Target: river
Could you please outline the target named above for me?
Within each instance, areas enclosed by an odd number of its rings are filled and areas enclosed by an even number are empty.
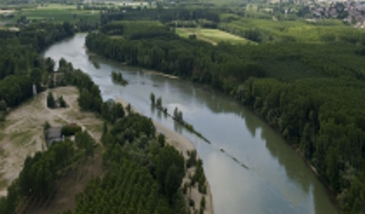
[[[214,210],[215,214],[267,214],[271,213],[294,214],[337,214],[337,210],[330,200],[325,188],[305,163],[282,138],[282,137],[259,118],[234,100],[224,95],[180,79],[173,79],[143,71],[143,69],[124,66],[119,63],[110,61],[94,55],[88,55],[84,47],[85,38],[86,34],[77,34],[73,38],[67,39],[52,46],[43,53],[44,57],[50,57],[57,62],[62,57],[73,64],[74,68],[78,68],[89,74],[93,80],[100,88],[104,100],[111,99],[119,96],[131,103],[138,111],[188,138],[195,146],[204,164],[204,169],[212,191]],[[171,114],[176,106],[183,112],[184,120],[193,125],[196,130],[209,140],[211,144],[207,143],[195,135],[190,133],[171,119],[166,117],[158,111],[154,111],[150,106],[149,96],[152,91],[157,97],[162,96],[163,106],[167,107]],[[113,83],[110,75],[112,71],[121,72],[129,84],[124,87]],[[93,62],[99,63],[99,70],[94,67]],[[243,164],[249,168],[244,168]]]

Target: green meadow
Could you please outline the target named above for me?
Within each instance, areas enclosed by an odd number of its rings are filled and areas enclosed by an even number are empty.
[[[252,43],[246,39],[226,32],[216,29],[193,28],[177,28],[176,31],[177,34],[182,37],[187,38],[192,34],[196,35],[198,40],[199,39],[205,41],[206,41],[215,45],[220,42],[228,42],[232,44],[243,44]]]

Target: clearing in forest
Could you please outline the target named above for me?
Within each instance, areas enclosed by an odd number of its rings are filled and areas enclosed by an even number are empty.
[[[232,34],[216,29],[212,29],[194,28],[178,28],[177,27],[176,32],[179,36],[187,38],[192,34],[196,34],[197,38],[197,39],[211,43],[211,44],[216,45],[220,42],[228,42],[232,44],[241,44],[254,43],[244,38],[236,36]]]
[[[6,195],[6,190],[13,180],[17,178],[23,166],[24,161],[28,155],[32,155],[38,151],[42,151],[46,149],[43,131],[43,126],[47,120],[51,126],[61,126],[70,123],[75,123],[88,130],[91,136],[97,141],[101,138],[103,125],[103,120],[96,118],[95,113],[80,112],[77,100],[79,95],[77,88],[73,87],[62,87],[50,90],[53,94],[55,98],[62,95],[68,106],[67,108],[50,109],[46,107],[46,100],[48,91],[41,93],[36,97],[29,100],[10,112],[7,116],[5,122],[0,122],[0,196]]]

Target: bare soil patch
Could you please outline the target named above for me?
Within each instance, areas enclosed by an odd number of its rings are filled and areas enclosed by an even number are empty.
[[[36,152],[45,150],[46,146],[43,131],[43,125],[47,120],[53,126],[61,126],[67,123],[76,123],[86,129],[86,126],[95,127],[89,133],[97,141],[101,138],[102,132],[103,121],[97,118],[94,113],[81,112],[77,100],[79,95],[78,90],[74,87],[69,86],[49,90],[53,92],[55,98],[62,95],[69,108],[57,109],[50,109],[46,107],[46,99],[48,91],[38,94],[37,97],[30,99],[20,106],[10,112],[7,116],[5,122],[0,122],[0,196],[5,196],[7,193],[6,188],[13,180],[17,178],[22,168],[25,158],[32,155]]]

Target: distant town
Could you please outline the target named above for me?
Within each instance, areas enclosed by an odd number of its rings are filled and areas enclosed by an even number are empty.
[[[361,28],[365,28],[365,2],[350,1],[346,1],[340,2],[342,1],[333,2],[323,1],[319,1],[314,3],[307,3],[312,18],[320,19],[325,18],[330,18],[341,19],[344,21],[354,25],[356,27]]]

